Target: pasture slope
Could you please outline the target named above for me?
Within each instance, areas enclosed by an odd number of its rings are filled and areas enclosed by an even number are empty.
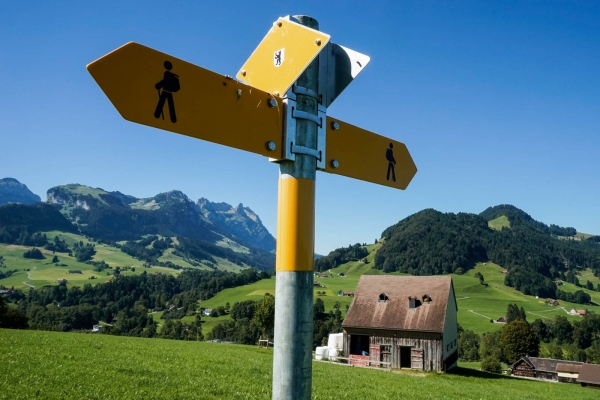
[[[23,254],[33,247],[25,246],[0,244],[0,255],[4,257],[6,268],[1,271],[18,269],[11,277],[0,280],[0,285],[25,290],[30,286],[39,287],[46,285],[56,285],[59,278],[66,278],[69,285],[78,285],[102,283],[111,278],[112,270],[107,270],[97,273],[92,265],[80,262],[66,253],[52,252],[39,247],[46,259],[40,260],[22,258]],[[141,267],[143,262],[128,255],[118,248],[99,243],[95,243],[80,235],[56,231],[44,232],[50,242],[56,236],[65,241],[72,250],[74,242],[94,243],[96,252],[93,259],[99,261],[104,261],[112,267],[135,267],[135,271],[128,270],[120,272],[123,276],[138,275],[145,271],[149,273],[159,272],[164,274],[177,275],[182,271],[155,265],[148,268]],[[207,270],[212,269],[202,264],[195,266],[191,265],[182,258],[173,254],[173,248],[168,248],[158,261],[168,261],[183,267]],[[223,258],[214,257],[217,261],[216,268],[220,270],[235,272],[240,272],[243,268]],[[248,250],[224,238],[219,244],[223,247],[231,248],[237,252],[248,252]],[[57,266],[50,262],[55,254],[58,258],[60,264],[66,264],[66,266]],[[83,274],[68,274],[68,270],[80,270]]]
[[[570,292],[581,289],[590,294],[595,305],[583,305],[561,301],[559,307],[551,307],[546,304],[547,299],[538,299],[533,296],[527,296],[516,290],[504,285],[503,267],[488,262],[478,264],[463,274],[452,276],[457,298],[458,311],[458,321],[463,327],[479,334],[500,330],[503,325],[489,322],[506,314],[508,304],[516,304],[527,312],[528,321],[560,315],[564,315],[573,321],[581,317],[567,315],[572,308],[586,308],[600,314],[600,292],[579,288],[566,282],[560,289]],[[338,297],[338,291],[354,291],[362,274],[384,274],[380,271],[372,268],[375,253],[380,244],[367,246],[370,252],[367,264],[357,261],[349,262],[327,272],[328,278],[315,276],[315,280],[325,286],[314,290],[314,298],[323,299],[326,311],[333,309],[335,302],[339,301],[343,315],[353,299],[349,297]],[[200,307],[211,308],[223,306],[228,302],[232,305],[236,302],[247,300],[260,300],[266,293],[275,294],[275,279],[271,278],[248,285],[224,290],[211,299],[200,302]],[[588,279],[597,284],[598,280],[588,269],[578,278],[584,286]],[[205,335],[216,324],[211,317],[204,317],[203,331]],[[477,272],[481,273],[487,286],[481,284],[473,275]],[[346,277],[339,277],[342,272]]]
[[[172,399],[187,398],[210,399],[271,399],[272,351],[249,346],[122,337],[104,335],[8,330],[0,330],[0,341],[4,368],[0,385],[0,399]],[[431,373],[394,373],[313,362],[313,399],[502,399],[561,400],[569,398],[583,400],[598,398],[598,391],[584,388],[574,384],[562,384],[525,380],[458,368],[456,373],[443,374]]]

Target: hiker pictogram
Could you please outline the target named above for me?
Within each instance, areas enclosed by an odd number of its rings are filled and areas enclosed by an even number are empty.
[[[394,183],[396,181],[395,172],[395,168],[396,160],[394,159],[393,152],[393,144],[391,143],[390,142],[389,147],[386,151],[386,159],[388,160],[388,164],[387,175],[386,180],[390,181],[390,170],[392,174],[392,179]]]
[[[165,102],[168,102],[169,115],[172,123],[177,122],[174,103],[173,94],[180,90],[179,76],[171,72],[172,67],[172,63],[168,60],[163,63],[166,70],[164,73],[163,79],[154,86],[158,91],[159,99],[154,113],[155,119],[161,116],[164,121],[164,113],[163,111]]]

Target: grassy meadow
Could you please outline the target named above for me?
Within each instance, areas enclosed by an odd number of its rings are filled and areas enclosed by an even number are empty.
[[[458,313],[458,321],[463,327],[479,334],[500,330],[503,325],[489,322],[505,315],[508,304],[516,304],[526,310],[529,322],[539,318],[547,318],[556,315],[564,315],[573,321],[582,317],[567,315],[571,308],[586,308],[600,314],[600,305],[584,306],[559,300],[560,306],[551,307],[546,304],[547,299],[538,299],[533,296],[527,296],[516,290],[504,285],[503,268],[490,262],[478,264],[464,274],[452,276],[457,299]],[[338,300],[341,304],[342,315],[346,313],[346,305],[350,305],[352,297],[337,297],[338,290],[349,291],[355,290],[361,275],[370,274],[384,274],[380,271],[372,268],[374,251],[368,256],[369,264],[358,262],[350,262],[332,270],[329,278],[321,278],[316,275],[314,279],[326,287],[314,289],[314,298],[323,299],[327,311],[331,309]],[[211,308],[223,306],[228,302],[232,305],[236,302],[247,300],[260,300],[266,293],[275,294],[275,278],[224,290],[211,299],[200,302],[200,307]],[[566,282],[560,289],[570,292],[581,289],[589,293],[596,304],[600,304],[600,293],[577,287]],[[216,318],[204,317],[203,331],[205,335],[216,323]],[[484,277],[487,286],[481,285],[473,275],[479,271]],[[380,245],[371,245],[369,249],[374,250]],[[318,296],[316,292],[324,292],[326,296]],[[347,276],[341,278],[338,274],[343,272]],[[580,278],[581,283],[585,283],[584,279]],[[218,319],[229,318],[225,316]]]
[[[503,215],[493,220],[488,221],[488,225],[491,229],[500,230],[504,227],[510,228],[510,223],[507,217]]]
[[[86,334],[6,330],[0,329],[0,342],[4,367],[0,387],[0,399],[113,399],[169,399],[188,398],[211,399],[271,399],[272,351],[249,346],[196,342],[188,342]],[[313,399],[517,399],[548,400],[570,398],[585,400],[598,399],[598,392],[575,385],[525,380],[460,368],[454,373],[395,373],[314,362],[313,367]]]
[[[0,246],[0,255],[4,257],[6,267],[0,270],[19,270],[9,278],[0,279],[0,285],[22,289],[58,284],[57,279],[66,278],[69,285],[79,285],[101,283],[111,279],[107,272],[112,275],[112,271],[95,272],[93,266],[85,263],[77,262],[75,258],[65,253],[53,253],[41,247],[38,248],[46,258],[42,260],[29,259],[23,258],[23,254],[32,248],[31,246],[5,245]],[[98,261],[102,260],[112,267],[136,267],[134,271],[129,270],[120,272],[122,276],[138,275],[145,271],[149,273],[159,272],[164,274],[175,275],[180,274],[180,270],[158,266],[153,266],[146,268],[141,267],[143,262],[132,257],[115,247],[93,242],[80,235],[56,231],[45,232],[49,241],[53,241],[56,235],[72,249],[75,242],[94,243],[96,252],[93,259]],[[180,257],[173,254],[173,248],[168,248],[158,261],[170,261],[185,268],[191,268],[205,270],[212,269],[205,265],[193,266]],[[216,268],[220,270],[235,272],[240,272],[243,268],[223,258],[215,257],[217,261]],[[240,252],[247,252],[247,249],[236,244],[228,239],[224,238],[218,244]],[[66,264],[66,266],[57,266],[50,262],[55,254],[59,259],[59,264]],[[68,274],[68,270],[80,270],[83,274]]]

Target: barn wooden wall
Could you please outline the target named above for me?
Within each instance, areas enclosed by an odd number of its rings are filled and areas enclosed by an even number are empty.
[[[444,371],[443,360],[442,333],[416,332],[379,330],[352,328],[346,328],[344,331],[344,356],[348,358],[350,347],[350,339],[351,335],[368,335],[370,338],[370,345],[390,345],[392,368],[400,368],[400,346],[409,346],[416,350],[423,350],[423,363],[422,368],[427,371]],[[418,368],[414,364],[412,368]]]

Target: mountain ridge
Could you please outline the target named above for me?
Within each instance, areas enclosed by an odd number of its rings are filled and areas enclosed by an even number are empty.
[[[14,203],[31,204],[41,202],[41,198],[29,190],[27,186],[16,179],[7,177],[7,178],[0,179],[0,206],[6,204]]]

